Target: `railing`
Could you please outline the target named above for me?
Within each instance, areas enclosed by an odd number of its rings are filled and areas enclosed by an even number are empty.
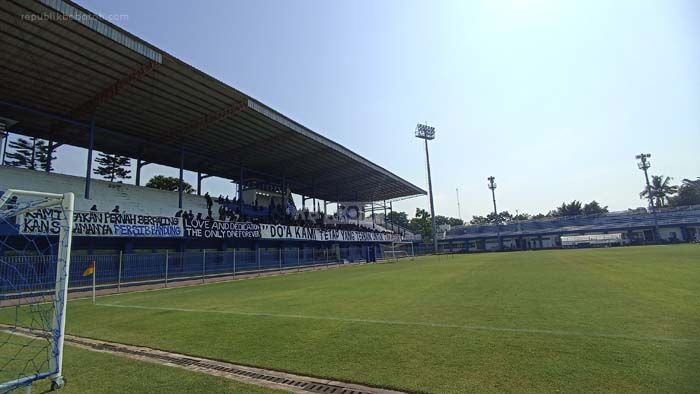
[[[259,275],[272,272],[284,272],[350,263],[365,263],[373,259],[384,260],[381,248],[376,248],[374,253],[367,247],[358,246],[341,248],[290,248],[247,250],[188,252],[170,252],[142,254],[114,254],[72,255],[70,267],[69,290],[73,292],[92,290],[94,277],[90,274],[82,276],[91,265],[95,266],[94,282],[96,290],[109,289],[116,291],[126,291],[130,287],[142,286],[163,287],[186,281],[206,281],[211,279],[249,275]],[[0,261],[0,300],[31,295],[44,295],[53,290],[55,285],[55,256],[1,256]]]

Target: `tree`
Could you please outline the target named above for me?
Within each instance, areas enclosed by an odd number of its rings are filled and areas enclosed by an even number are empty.
[[[37,167],[43,170],[47,170],[49,159],[49,148],[48,143],[44,140],[38,139],[33,137],[29,140],[20,137],[18,140],[9,142],[9,147],[15,151],[6,155],[10,159],[9,166],[20,167],[36,170]],[[55,160],[56,158],[52,149],[51,156],[51,160]],[[49,172],[53,170],[53,166],[50,167]]]
[[[679,189],[678,186],[672,185],[670,184],[673,178],[666,176],[665,178],[663,175],[659,176],[653,175],[651,185],[648,191],[646,187],[640,194],[640,198],[649,198],[649,193],[651,193],[651,197],[655,202],[656,207],[663,207],[667,205],[670,196],[677,193]]]
[[[475,225],[482,225],[487,224],[489,223],[486,217],[482,216],[473,216],[471,220],[470,219],[470,224]]]
[[[20,138],[15,141],[10,141],[7,148],[15,150],[14,151],[6,155],[9,160],[8,165],[15,167],[21,167],[31,169],[36,169],[36,162],[35,158],[36,154],[35,148],[36,144],[36,139],[34,138],[30,141],[23,138]]]
[[[470,222],[470,224],[477,225],[490,224],[494,224],[498,222],[502,224],[511,222],[513,220],[513,216],[507,211],[503,211],[499,213],[498,212],[498,216],[492,212],[487,215],[486,217],[482,216],[474,216]]]
[[[399,226],[406,228],[408,228],[409,224],[408,214],[405,212],[403,212],[392,211],[387,214],[387,219],[391,222]]]
[[[525,213],[520,213],[512,217],[513,222],[514,221],[526,221],[531,219],[531,217],[529,214]]]
[[[583,208],[583,214],[586,215],[590,215],[607,213],[609,212],[607,206],[601,207],[599,203],[594,200],[589,203],[584,205]]]
[[[683,179],[683,183],[681,185],[678,189],[677,196],[669,198],[669,204],[675,207],[692,205],[696,205],[700,204],[700,177],[698,177],[697,180]]]
[[[432,230],[432,222],[430,214],[425,210],[417,207],[415,217],[411,219],[409,227],[414,233],[421,234],[423,241],[432,240],[433,235]]]
[[[443,225],[458,226],[463,225],[464,223],[461,219],[439,215],[436,215],[435,220],[436,218],[436,225],[439,226]]]
[[[171,177],[160,175],[156,175],[147,182],[145,186],[148,187],[163,190],[173,191],[177,191],[179,187],[179,178]],[[194,193],[194,188],[188,183],[183,180],[183,192],[189,194]]]
[[[559,207],[557,208],[556,212],[550,210],[550,214],[552,214],[555,216],[572,216],[581,215],[583,212],[581,201],[575,200],[568,204],[564,203]]]
[[[50,172],[54,170],[52,162],[53,163],[56,158],[54,154],[55,151],[53,149],[49,150],[49,145],[43,140],[37,141],[36,150],[37,160],[40,168],[45,171]],[[49,166],[49,162],[52,164]]]
[[[100,165],[92,171],[94,174],[99,175],[112,182],[116,180],[131,178],[130,173],[132,171],[125,169],[131,165],[129,158],[121,156],[108,154],[100,152],[96,160],[95,161]]]
[[[447,225],[448,224],[451,226],[460,226],[464,225],[464,221],[462,219],[450,217],[449,216]]]

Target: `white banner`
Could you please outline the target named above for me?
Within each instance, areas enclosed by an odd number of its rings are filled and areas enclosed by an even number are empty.
[[[400,241],[398,234],[382,233],[378,233],[367,231],[353,231],[333,229],[327,229],[293,226],[260,224],[262,239],[287,240],[329,241],[338,242],[385,242]]]
[[[341,221],[350,223],[355,222],[364,218],[364,211],[365,203],[353,201],[354,202],[340,202],[338,205],[338,216]]]
[[[182,218],[131,214],[90,211],[76,211],[73,216],[74,220],[73,236],[109,237],[184,237]],[[54,209],[41,209],[20,215],[18,219],[20,233],[30,235],[59,235],[60,229],[62,212]]]

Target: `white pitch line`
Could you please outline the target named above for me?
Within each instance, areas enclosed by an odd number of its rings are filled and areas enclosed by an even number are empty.
[[[686,343],[700,343],[700,338],[684,338],[657,336],[637,336],[621,334],[613,334],[555,330],[519,328],[508,328],[484,326],[450,324],[444,323],[365,319],[291,314],[280,314],[260,312],[229,311],[177,308],[155,307],[132,305],[96,303],[97,306],[131,309],[153,310],[192,313],[204,313],[283,318],[331,321],[370,324],[409,326],[462,329],[467,330],[546,335],[559,336],[572,336],[643,341]]]

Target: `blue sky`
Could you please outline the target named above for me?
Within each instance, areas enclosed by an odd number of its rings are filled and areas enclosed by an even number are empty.
[[[700,176],[700,1],[616,1],[494,0],[484,1],[207,1],[77,0],[80,4],[101,15],[118,14],[127,16],[116,23],[145,40],[263,102],[312,129],[344,145],[414,183],[427,188],[422,143],[413,137],[414,124],[426,121],[437,128],[437,139],[430,145],[437,214],[457,216],[456,187],[460,189],[462,218],[485,213],[492,209],[486,176],[496,176],[499,209],[532,213],[545,212],[565,201],[595,199],[614,210],[646,205],[637,198],[644,178],[635,165],[634,154],[652,152],[652,173],[669,175],[676,179]],[[79,156],[59,153],[58,171],[79,174],[85,173]],[[428,207],[427,197],[396,203],[395,208],[413,213],[416,206]],[[226,192],[229,182],[208,179],[204,185],[215,194]],[[161,168],[146,167],[146,179]],[[195,175],[188,174],[188,180],[195,184]]]

